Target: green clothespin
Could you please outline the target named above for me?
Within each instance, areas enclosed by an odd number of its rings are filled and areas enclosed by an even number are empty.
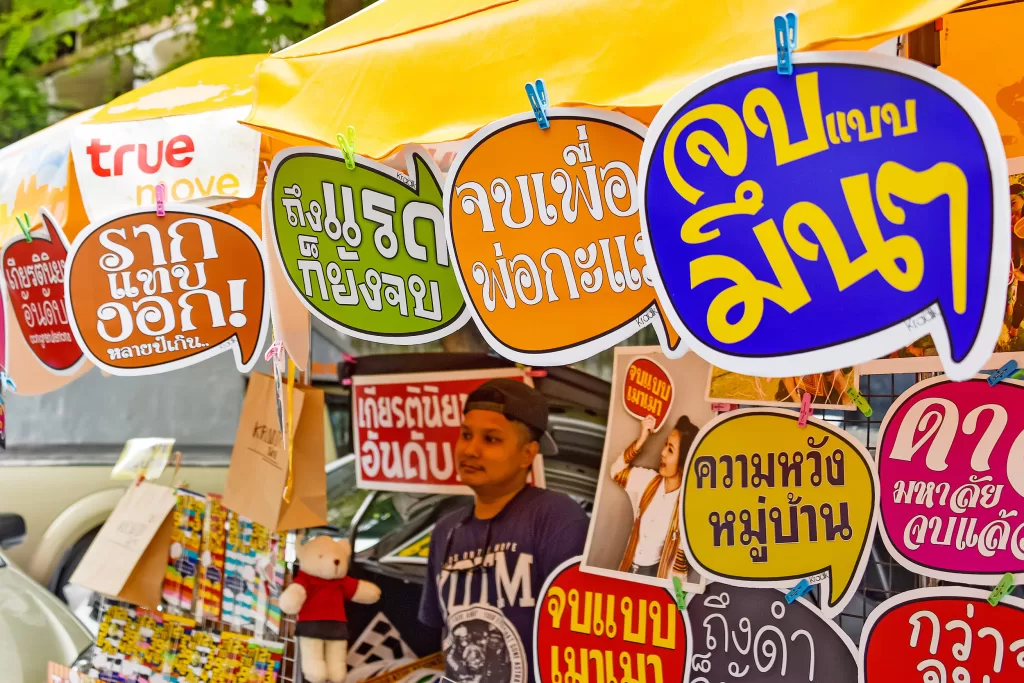
[[[24,212],[22,216],[16,216],[16,220],[25,237],[26,242],[32,243],[32,238],[30,231],[31,224],[28,213]]]
[[[867,417],[872,417],[873,411],[867,399],[855,387],[851,386],[846,389],[846,393],[851,399],[857,408]]]
[[[1014,574],[1009,573],[1005,573],[988,598],[988,602],[993,606],[997,606],[1003,598],[1013,590],[1014,586]]]
[[[356,166],[355,157],[355,149],[356,139],[354,126],[348,126],[345,137],[340,133],[336,134],[339,147],[344,155],[346,167],[350,170],[355,170]]]
[[[678,576],[673,576],[673,585],[674,587],[676,604],[680,611],[685,611],[686,607],[687,597],[686,593],[683,589],[682,584]]]

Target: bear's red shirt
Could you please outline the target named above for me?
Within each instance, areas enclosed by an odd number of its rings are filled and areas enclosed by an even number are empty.
[[[351,576],[347,576],[340,579],[323,579],[299,571],[294,578],[294,582],[302,586],[306,592],[306,599],[298,614],[298,621],[346,621],[345,600],[351,600],[357,590],[359,581]]]

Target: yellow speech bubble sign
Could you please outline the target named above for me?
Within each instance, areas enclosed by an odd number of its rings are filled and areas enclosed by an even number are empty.
[[[806,427],[800,428],[796,411],[760,408],[726,412],[700,430],[688,455],[680,500],[684,551],[692,566],[708,577],[735,586],[793,588],[801,579],[829,585],[822,589],[822,612],[826,618],[837,615],[852,597],[864,571],[875,530],[878,482],[872,459],[860,443],[848,433],[824,421],[809,417]]]

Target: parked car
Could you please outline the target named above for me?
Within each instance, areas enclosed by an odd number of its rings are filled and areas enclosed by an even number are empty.
[[[70,665],[93,642],[89,632],[72,614],[64,603],[7,560],[5,553],[22,542],[26,535],[26,522],[20,515],[0,512],[0,683],[34,683],[46,680],[48,661]]]

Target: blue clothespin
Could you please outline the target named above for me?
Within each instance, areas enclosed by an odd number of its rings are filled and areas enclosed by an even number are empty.
[[[993,606],[997,606],[1001,600],[1013,590],[1014,586],[1014,575],[1011,573],[1005,573],[988,598],[988,602]]]
[[[354,126],[348,126],[345,137],[340,133],[337,134],[337,141],[345,159],[346,167],[350,170],[355,170],[356,166],[355,156],[356,134]]]
[[[793,71],[792,54],[796,49],[797,37],[797,16],[795,12],[790,12],[785,15],[777,15],[774,20],[775,39],[778,59],[777,66],[777,72],[781,75],[792,75]]]
[[[675,594],[675,598],[677,606],[680,611],[686,611],[687,594],[683,589],[682,584],[678,576],[673,576],[673,583]]]
[[[0,385],[2,385],[2,390],[9,390],[12,392],[17,392],[17,387],[14,381],[9,374],[4,371],[0,371]]]
[[[987,378],[988,383],[992,388],[1000,382],[1009,378],[1016,373],[1018,369],[1018,365],[1017,361],[1011,359]]]
[[[16,220],[27,242],[31,243],[33,239],[30,230],[31,224],[27,212],[24,212],[22,216],[15,216]]]
[[[548,99],[544,82],[542,79],[538,79],[535,84],[531,83],[527,83],[525,87],[532,108],[535,116],[541,129],[547,129],[551,126],[546,113],[548,105]]]
[[[811,590],[812,586],[807,579],[803,579],[785,595],[786,603],[791,604]]]

